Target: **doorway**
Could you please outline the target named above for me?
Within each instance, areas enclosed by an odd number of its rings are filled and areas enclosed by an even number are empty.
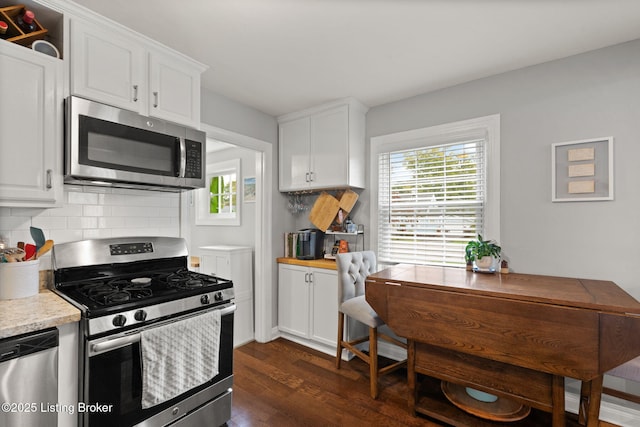
[[[257,342],[269,342],[272,338],[273,298],[273,259],[271,243],[272,239],[272,203],[273,181],[272,177],[273,165],[273,145],[267,142],[212,126],[204,124],[200,128],[207,134],[207,138],[217,141],[253,151],[255,164],[255,207],[254,226],[255,232],[254,253],[254,316],[255,322],[254,337]],[[192,221],[182,221],[181,233],[189,242],[193,242],[191,227],[183,223]],[[183,211],[185,215],[189,213],[183,203]]]

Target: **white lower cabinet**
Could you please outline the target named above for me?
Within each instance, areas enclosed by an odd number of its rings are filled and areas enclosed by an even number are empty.
[[[337,272],[333,270],[285,264],[279,264],[278,313],[278,323],[280,332],[283,337],[334,356],[337,345],[338,288],[337,281]]]
[[[200,265],[200,272],[226,279],[232,279],[234,286],[235,300],[237,307],[234,317],[234,347],[244,344],[254,339],[253,268],[253,249],[249,247],[224,245],[199,247]]]

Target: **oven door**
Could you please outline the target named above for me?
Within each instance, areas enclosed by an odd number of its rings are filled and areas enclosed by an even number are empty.
[[[142,376],[140,334],[143,328],[116,335],[87,342],[84,375],[83,405],[78,407],[81,425],[93,427],[110,426],[164,426],[184,419],[195,418],[193,414],[199,408],[207,409],[211,414],[223,418],[219,424],[226,422],[230,417],[233,353],[233,314],[236,308],[235,304],[231,303],[148,326],[150,328],[202,314],[212,309],[222,310],[221,319],[218,374],[209,381],[164,403],[142,410]]]

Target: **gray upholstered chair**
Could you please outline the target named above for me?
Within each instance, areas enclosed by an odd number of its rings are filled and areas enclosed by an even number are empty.
[[[379,338],[407,349],[406,344],[392,337],[378,331],[378,327],[385,325],[383,321],[365,300],[365,278],[376,271],[376,257],[372,251],[362,251],[337,254],[336,259],[338,274],[339,312],[338,325],[338,345],[336,359],[336,368],[340,368],[342,349],[346,349],[370,365],[370,389],[372,398],[378,398],[378,376],[385,374],[406,365],[406,360],[395,362],[381,368],[378,367],[377,341]],[[349,341],[345,341],[343,336],[345,321],[345,315],[369,326],[369,335]],[[369,340],[369,354],[364,352],[356,346]]]

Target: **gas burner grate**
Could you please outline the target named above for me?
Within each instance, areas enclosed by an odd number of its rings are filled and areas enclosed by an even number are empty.
[[[131,300],[149,298],[154,294],[150,287],[151,283],[151,279],[115,279],[104,282],[88,284],[80,288],[81,293],[99,305],[110,305],[127,302]]]
[[[170,274],[165,279],[167,284],[171,287],[182,289],[194,289],[217,284],[218,282],[215,277],[203,275],[187,270],[181,270]]]

